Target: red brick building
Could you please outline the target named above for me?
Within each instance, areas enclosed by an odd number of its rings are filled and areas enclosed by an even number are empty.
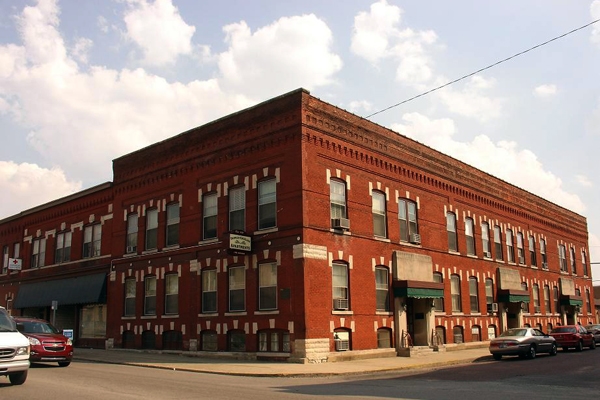
[[[411,347],[485,341],[510,327],[528,325],[548,330],[554,325],[594,320],[591,273],[588,258],[588,232],[585,218],[376,124],[314,98],[306,90],[297,90],[113,160],[114,182],[0,221],[0,241],[6,259],[22,259],[22,269],[0,275],[0,297],[13,300],[12,313],[52,314],[50,304],[37,304],[31,292],[62,286],[81,287],[69,279],[92,276],[84,286],[97,291],[94,276],[107,273],[104,305],[101,289],[95,301],[72,299],[72,323],[78,343],[86,342],[87,308],[94,313],[93,323],[100,326],[104,315],[106,346],[240,353],[252,356],[318,362],[328,360],[346,350],[370,353],[402,352]],[[60,234],[71,232],[71,261],[66,264],[56,257]],[[36,265],[44,237],[44,267]]]

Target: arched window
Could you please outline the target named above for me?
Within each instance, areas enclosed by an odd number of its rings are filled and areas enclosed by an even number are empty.
[[[438,312],[443,312],[444,310],[444,298],[438,298],[434,301],[435,307],[435,311]],[[442,273],[438,272],[434,272],[433,275],[433,281],[437,283],[443,283],[443,277]]]
[[[471,329],[472,341],[473,342],[477,342],[481,341],[481,327],[478,325],[473,325]]]
[[[390,307],[389,306],[390,301],[389,298],[389,272],[387,268],[379,266],[377,266],[375,270],[376,286],[376,309],[379,311],[389,311]]]
[[[242,330],[231,330],[227,332],[228,340],[228,350],[232,352],[246,352],[246,333]]]
[[[437,345],[441,345],[446,343],[446,330],[444,326],[436,326],[435,329],[436,338],[435,342],[437,342]]]
[[[263,352],[290,352],[290,333],[286,330],[271,329],[265,330],[258,331],[258,351]]]
[[[150,330],[147,330],[142,332],[142,349],[155,349],[156,347],[156,336],[155,332]]]
[[[461,290],[460,285],[460,277],[457,275],[451,275],[451,292],[452,308],[452,312],[462,312]]]
[[[218,351],[217,339],[217,335],[216,331],[210,330],[203,330],[200,335],[201,341],[201,347],[200,347],[202,351]]]
[[[451,251],[458,252],[458,245],[456,225],[456,215],[451,212],[447,212],[446,216],[447,222],[448,249]]]
[[[472,313],[479,313],[480,311],[479,305],[478,286],[478,282],[476,277],[470,277],[469,280],[469,285],[470,305],[470,309]]]
[[[418,227],[417,212],[417,204],[413,201],[406,199],[398,199],[398,215],[400,231],[400,241],[404,242],[408,242],[416,244],[420,244],[420,239]]]
[[[393,347],[392,344],[392,333],[391,329],[387,328],[379,328],[377,331],[377,338],[378,348],[389,348]]]
[[[183,345],[182,332],[175,330],[171,330],[162,332],[162,350],[181,350]]]
[[[335,350],[338,351],[342,351],[351,350],[351,331],[345,328],[336,328],[333,335]]]
[[[474,233],[474,222],[472,218],[466,218],[465,221],[465,228],[466,244],[467,254],[470,255],[475,255],[476,253]]]
[[[497,335],[496,336],[497,329],[496,325],[489,325],[488,328],[488,340],[494,339]]]
[[[453,329],[453,342],[457,344],[463,343],[464,342],[463,327],[461,326],[454,326]]]

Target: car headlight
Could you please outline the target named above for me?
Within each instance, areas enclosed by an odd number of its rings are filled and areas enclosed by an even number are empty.
[[[29,352],[30,348],[29,346],[22,346],[24,347],[19,347],[17,350],[17,355],[29,355],[30,351]]]
[[[37,339],[33,337],[28,337],[30,344],[31,345],[41,345],[41,342]]]
[[[69,338],[67,340],[67,345],[72,346],[72,340],[73,339]]]

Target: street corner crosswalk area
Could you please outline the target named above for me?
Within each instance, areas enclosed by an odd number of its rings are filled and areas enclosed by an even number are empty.
[[[195,353],[171,351],[112,349],[108,350],[84,348],[76,348],[74,354],[74,362],[94,362],[115,364],[203,373],[248,376],[269,376],[274,377],[346,375],[434,368],[488,361],[493,361],[487,346],[481,347],[447,351],[432,352],[408,357],[397,357],[369,358],[346,361],[317,363],[299,363],[211,358]]]

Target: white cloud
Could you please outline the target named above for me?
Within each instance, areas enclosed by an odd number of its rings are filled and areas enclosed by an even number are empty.
[[[592,112],[587,119],[586,124],[586,129],[589,134],[600,136],[600,98],[596,107]]]
[[[151,4],[146,0],[127,0],[131,8],[125,14],[124,19],[127,29],[127,36],[141,48],[144,54],[144,61],[150,65],[155,65],[159,66],[174,63],[179,55],[189,55],[192,51],[191,40],[196,28],[185,23],[177,8],[173,6],[171,0],[156,0]]]
[[[332,32],[322,20],[311,14],[307,15],[282,18],[271,24],[253,32],[244,21],[225,26],[226,41],[229,46],[227,51],[220,54],[218,63],[225,87],[254,96],[274,95],[301,87],[311,89],[332,83],[334,74],[342,68],[341,58],[330,50],[333,40]]]
[[[42,168],[34,164],[30,164],[26,163],[18,164],[11,162],[0,161],[0,190],[3,194],[4,199],[0,208],[0,219],[33,207],[56,199],[76,192],[81,190],[81,182],[70,182],[60,168],[48,169]],[[5,200],[10,198],[10,202]]]
[[[88,60],[88,53],[93,44],[92,40],[85,38],[79,38],[75,43],[71,52],[74,58],[79,62],[87,64]]]
[[[103,16],[98,16],[97,19],[97,25],[101,32],[106,33],[108,32],[109,28],[109,24],[107,19]]]
[[[373,105],[369,101],[363,100],[359,101],[354,101],[350,102],[348,109],[353,113],[357,113],[361,111],[369,112],[373,109]]]
[[[485,135],[476,136],[471,142],[460,142],[453,139],[456,128],[454,122],[450,119],[432,120],[425,116],[418,113],[410,113],[403,116],[403,124],[394,124],[391,128],[428,146],[453,157],[481,170],[513,184],[539,196],[581,214],[585,209],[585,205],[578,196],[567,192],[562,186],[562,181],[550,171],[546,170],[535,154],[528,150],[519,148],[515,142],[502,141],[494,143]]]
[[[490,97],[484,95],[484,91],[495,88],[495,79],[488,79],[475,75],[469,79],[463,89],[458,89],[454,86],[447,86],[435,92],[435,96],[452,112],[463,116],[473,118],[485,122],[491,119],[500,117],[502,113],[502,107],[505,100],[500,98]],[[441,77],[437,80],[439,85],[448,81]]]
[[[557,86],[553,84],[544,84],[539,86],[538,86],[534,89],[533,93],[537,96],[542,98],[547,97],[551,97],[557,94]]]
[[[590,13],[593,21],[594,20],[600,19],[600,0],[594,0],[590,6]],[[590,39],[594,44],[600,45],[600,27],[597,22],[593,27]]]
[[[576,175],[576,180],[581,186],[588,187],[592,187],[593,185],[593,184],[587,176],[583,175]]]

